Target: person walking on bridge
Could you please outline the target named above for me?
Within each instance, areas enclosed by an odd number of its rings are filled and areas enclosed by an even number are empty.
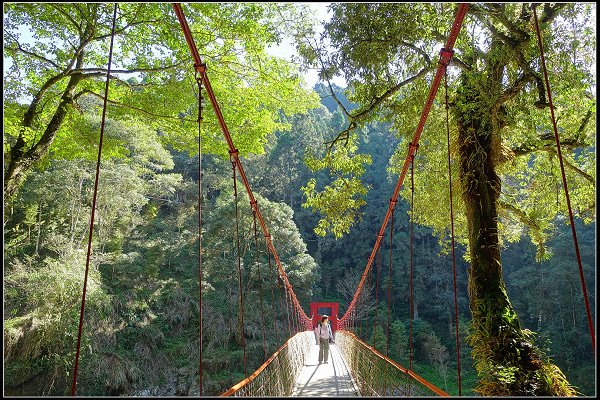
[[[333,343],[333,336],[330,324],[327,315],[323,315],[320,322],[315,329],[315,333],[317,337],[319,346],[319,355],[318,360],[320,365],[321,362],[328,363],[329,349],[329,343]]]

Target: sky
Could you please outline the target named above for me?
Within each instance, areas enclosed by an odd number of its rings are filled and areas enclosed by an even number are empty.
[[[332,3],[316,2],[312,2],[310,3],[298,3],[306,5],[312,9],[314,13],[314,16],[318,22],[317,26],[315,28],[319,34],[323,31],[322,24],[330,20],[332,13],[327,10],[327,6]],[[297,56],[297,53],[293,44],[288,37],[280,46],[272,46],[266,51],[270,54],[281,57],[291,62],[291,56]],[[304,73],[304,77],[309,87],[312,88],[319,81],[317,69],[310,69]],[[347,86],[345,80],[341,77],[335,77],[331,81],[341,87]]]

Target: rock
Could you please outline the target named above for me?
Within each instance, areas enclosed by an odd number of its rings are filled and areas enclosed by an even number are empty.
[[[189,392],[189,386],[190,388],[189,382],[186,381],[188,380],[182,379],[178,381],[176,388],[175,395],[180,396],[187,396]]]

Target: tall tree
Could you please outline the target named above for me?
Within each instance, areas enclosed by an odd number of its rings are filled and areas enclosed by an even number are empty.
[[[559,215],[564,215],[564,207],[556,207],[556,184],[559,180],[559,169],[553,141],[530,4],[472,4],[455,47],[456,52],[449,69],[454,164],[453,177],[459,241],[468,245],[470,305],[472,320],[470,340],[480,381],[477,391],[485,395],[574,395],[559,367],[549,363],[534,344],[531,332],[523,328],[508,298],[502,272],[500,249],[505,241],[514,241],[527,232],[538,249],[539,258],[547,257],[546,242]],[[355,111],[344,110],[349,125],[335,139],[340,144],[358,127],[373,119],[389,119],[405,139],[390,162],[396,172],[417,123],[429,86],[426,76],[437,68],[437,53],[444,43],[455,6],[450,4],[333,4],[333,19],[325,25],[324,37],[334,48],[326,52],[322,43],[305,41],[299,47],[308,61],[320,66],[322,77],[328,80],[335,74],[342,75],[349,84],[348,99],[361,105]],[[595,116],[595,34],[593,20],[595,6],[590,4],[542,4],[540,20],[561,133],[561,138],[576,215],[588,222],[595,218],[594,171],[595,128],[588,122]],[[448,198],[445,164],[446,148],[443,97],[431,113],[417,157],[418,191],[419,222],[432,227],[443,238],[449,229],[448,206],[439,200]],[[345,217],[352,220],[355,216],[348,212]]]
[[[71,4],[38,4],[12,3],[4,6],[4,48],[8,69],[4,76],[5,122],[4,145],[5,150],[4,195],[11,199],[28,173],[46,156],[56,139],[81,144],[77,112],[87,97],[102,98],[107,65],[113,6],[107,3]],[[304,110],[317,100],[300,87],[300,78],[292,65],[266,53],[267,45],[280,42],[287,19],[293,19],[298,27],[305,18],[292,5],[268,4],[236,4],[199,3],[186,5],[185,11],[201,55],[214,79],[212,84],[241,153],[261,152],[267,134],[284,126],[277,111],[288,114]],[[126,119],[137,118],[149,126],[162,131],[164,141],[180,149],[193,150],[197,131],[194,107],[197,103],[191,56],[177,20],[170,4],[122,3],[118,7],[115,47],[111,72],[113,83],[108,99],[112,116]],[[208,152],[226,154],[213,113],[206,111],[204,148]],[[55,154],[68,157],[71,146],[64,149],[54,146]]]

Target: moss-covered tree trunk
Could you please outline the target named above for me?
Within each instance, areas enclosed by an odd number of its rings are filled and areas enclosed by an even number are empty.
[[[542,352],[534,346],[531,332],[522,328],[508,297],[503,277],[498,234],[497,203],[502,183],[495,171],[494,154],[499,148],[500,123],[494,108],[494,94],[500,91],[501,69],[497,77],[494,68],[484,71],[463,73],[457,99],[456,115],[458,132],[461,184],[469,230],[470,263],[468,286],[472,319],[470,341],[480,381],[476,390],[482,395],[502,396],[515,395],[543,395],[566,396],[575,394],[558,367],[548,363]]]

